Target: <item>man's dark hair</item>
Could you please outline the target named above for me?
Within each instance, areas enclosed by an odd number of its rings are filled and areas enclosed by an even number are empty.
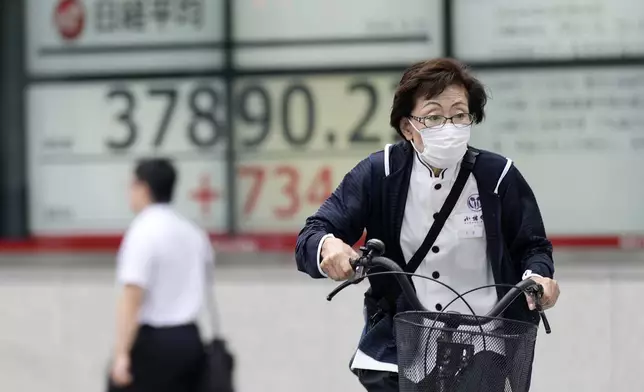
[[[146,184],[149,188],[153,202],[160,203],[166,203],[171,202],[177,175],[176,171],[169,159],[155,158],[153,159],[145,159],[138,162],[135,171],[135,175],[138,181]]]
[[[428,99],[441,93],[451,85],[461,85],[466,91],[468,96],[469,110],[474,117],[474,123],[480,123],[484,118],[484,110],[487,100],[485,89],[481,82],[469,73],[468,67],[456,60],[445,57],[417,63],[408,68],[404,73],[395,92],[390,118],[390,125],[395,128],[399,135],[403,136],[400,127],[401,119],[408,117],[415,106],[417,99],[421,97]]]

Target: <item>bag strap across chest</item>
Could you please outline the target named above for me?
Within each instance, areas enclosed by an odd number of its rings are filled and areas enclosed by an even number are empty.
[[[454,208],[464,188],[476,162],[478,151],[468,149],[462,161],[456,180],[425,238],[421,245],[416,251],[404,268],[405,272],[414,273],[418,268],[435,242],[437,238]]]

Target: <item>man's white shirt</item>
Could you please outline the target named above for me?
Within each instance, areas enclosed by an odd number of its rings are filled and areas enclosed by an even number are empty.
[[[474,177],[471,173],[453,210],[432,247],[417,270],[417,274],[431,277],[447,284],[460,293],[485,285],[494,284],[491,266],[487,258],[487,245],[477,184]],[[456,179],[460,165],[445,170],[438,176],[416,155],[413,165],[400,236],[400,245],[407,263],[424,240],[434,220],[434,214],[439,212]],[[420,301],[428,309],[434,311],[448,310],[466,314],[472,314],[463,301],[457,300],[446,309],[445,308],[457,295],[439,284],[425,279],[414,277],[413,281]],[[477,291],[464,297],[477,315],[485,315],[497,302],[496,289],[490,288]],[[397,365],[378,361],[357,349],[351,368],[395,372],[399,371]],[[318,247],[318,259],[319,261],[322,242],[333,235],[329,234],[322,238]],[[532,274],[527,270],[524,279]]]
[[[132,222],[123,239],[118,255],[117,279],[120,284],[131,284],[144,288],[145,294],[139,318],[140,323],[157,327],[181,325],[195,322],[203,305],[205,285],[209,284],[214,268],[214,253],[207,234],[196,225],[173,210],[171,206],[163,204],[155,204],[144,209]]]

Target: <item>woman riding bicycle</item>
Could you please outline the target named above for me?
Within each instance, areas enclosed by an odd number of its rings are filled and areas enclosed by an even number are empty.
[[[459,62],[449,59],[438,59],[415,64],[406,70],[395,92],[389,123],[404,140],[372,154],[357,164],[315,214],[308,219],[297,240],[296,257],[298,268],[314,278],[348,279],[354,272],[349,260],[359,257],[352,247],[367,229],[367,238],[379,238],[386,244],[385,256],[393,260],[407,271],[431,277],[447,284],[459,292],[490,284],[516,284],[524,279],[532,279],[543,285],[542,307],[546,309],[554,306],[559,295],[559,286],[553,278],[554,268],[551,243],[546,236],[540,212],[533,192],[511,160],[490,152],[469,147],[471,125],[482,122],[487,98],[483,85]],[[371,287],[365,294],[365,326],[356,352],[351,361],[351,368],[367,391],[398,391],[397,354],[393,328],[393,315],[411,308],[400,294],[399,286],[392,276],[369,277]],[[424,307],[440,311],[455,297],[452,292],[433,282],[413,277],[413,282],[418,296]],[[486,314],[509,289],[498,287],[477,291],[466,298],[476,314]],[[503,314],[504,318],[539,324],[539,316],[533,302],[529,299],[512,303]],[[446,310],[469,314],[469,309],[457,300]],[[499,384],[502,391],[505,379],[486,381]],[[488,374],[500,376],[504,372],[489,369]]]

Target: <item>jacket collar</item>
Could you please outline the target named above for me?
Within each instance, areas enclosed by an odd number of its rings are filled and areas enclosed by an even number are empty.
[[[387,224],[389,233],[388,237],[394,239],[396,245],[400,243],[400,235],[408,192],[410,178],[413,166],[414,150],[407,141],[401,141],[392,146],[389,159],[390,174],[385,179],[384,184],[383,211]]]

